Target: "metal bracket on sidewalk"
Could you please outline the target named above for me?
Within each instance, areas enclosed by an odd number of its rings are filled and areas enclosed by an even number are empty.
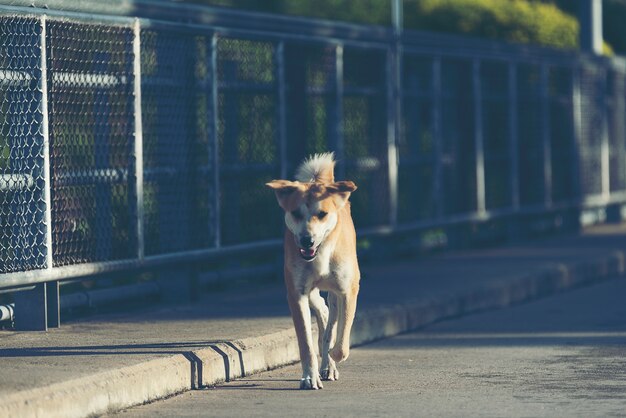
[[[46,285],[47,324],[48,328],[60,328],[60,308],[59,281],[53,281],[51,282],[47,282]]]
[[[59,281],[36,284],[33,289],[15,293],[14,297],[15,303],[15,329],[19,331],[46,331],[50,328],[60,327]]]

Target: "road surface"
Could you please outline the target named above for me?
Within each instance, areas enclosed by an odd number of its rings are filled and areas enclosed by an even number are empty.
[[[354,349],[348,361],[340,365],[340,381],[325,382],[324,389],[317,391],[297,391],[299,383],[299,364],[260,374],[212,388],[189,392],[165,400],[119,412],[115,417],[317,417],[416,417],[454,416],[461,417],[593,417],[626,416],[626,279],[620,278],[507,309],[488,312],[435,324],[420,331],[381,341]]]

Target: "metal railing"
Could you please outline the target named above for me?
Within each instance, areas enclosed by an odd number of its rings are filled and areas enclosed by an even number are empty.
[[[0,6],[0,289],[36,285],[36,292],[22,305],[58,309],[58,281],[93,274],[189,261],[278,245],[283,224],[273,196],[262,185],[272,178],[289,177],[301,159],[314,152],[334,150],[339,160],[337,177],[354,180],[360,189],[350,198],[360,234],[397,232],[453,223],[626,202],[626,66],[623,59],[585,56],[578,53],[416,32],[399,33],[385,28],[137,1],[141,8],[123,11],[133,17]]]

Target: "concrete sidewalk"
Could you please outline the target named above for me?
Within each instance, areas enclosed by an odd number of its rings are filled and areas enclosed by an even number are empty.
[[[0,332],[0,417],[80,417],[101,414],[297,361],[298,351],[282,285],[224,291],[203,295],[200,301],[191,305],[148,309],[138,312],[100,316],[63,325],[60,329],[42,333]],[[509,305],[594,281],[617,277],[623,273],[626,259],[626,225],[607,225],[591,228],[579,235],[563,236],[496,249],[459,252],[381,265],[364,266],[357,318],[352,335],[352,344],[360,344],[423,326],[438,320]]]

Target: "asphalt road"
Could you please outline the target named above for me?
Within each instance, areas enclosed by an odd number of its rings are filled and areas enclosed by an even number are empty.
[[[262,417],[323,416],[394,417],[399,416],[492,417],[595,417],[626,416],[626,279],[617,279],[527,304],[439,323],[419,331],[360,347],[352,351],[348,361],[340,365],[340,381],[326,383],[321,391],[301,391],[296,389],[299,384],[299,364],[211,388],[190,392],[165,400],[123,411],[115,417]]]

